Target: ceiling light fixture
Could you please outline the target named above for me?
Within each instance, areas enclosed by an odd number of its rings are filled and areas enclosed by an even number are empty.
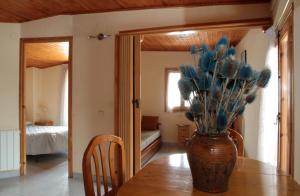
[[[188,30],[190,31],[180,31],[170,32],[166,34],[168,35],[172,35],[182,37],[187,37],[191,35],[196,33],[196,31]]]

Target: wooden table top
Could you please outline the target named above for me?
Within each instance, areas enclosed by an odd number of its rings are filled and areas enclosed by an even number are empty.
[[[202,196],[215,194],[203,193],[193,189],[192,180],[188,162],[185,154],[176,154],[156,160],[150,163],[140,171],[120,188],[118,192],[118,196],[144,196],[148,195],[159,196],[185,196],[198,195]],[[229,190],[224,193],[216,194],[222,196],[290,196],[300,196],[300,186],[289,177],[277,171],[276,168],[264,163],[254,160],[240,157],[237,161],[236,165],[229,182]]]

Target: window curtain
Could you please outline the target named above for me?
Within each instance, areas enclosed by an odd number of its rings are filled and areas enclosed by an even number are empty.
[[[278,107],[278,54],[278,48],[275,43],[271,43],[267,54],[266,63],[267,67],[271,69],[272,75],[268,85],[262,92],[262,102],[260,112],[260,120],[258,142],[258,159],[263,162],[268,163],[274,166],[277,166],[278,137],[278,125],[277,121]]]
[[[61,125],[64,126],[68,126],[68,69],[65,69],[63,76],[62,88],[62,92],[61,107]]]

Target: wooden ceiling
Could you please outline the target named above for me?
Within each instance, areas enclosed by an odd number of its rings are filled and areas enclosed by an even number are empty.
[[[173,32],[169,33],[151,34],[147,34],[143,36],[142,41],[142,50],[145,51],[189,51],[192,45],[199,45],[203,43],[209,44],[210,48],[214,48],[216,43],[222,36],[226,36],[229,38],[231,46],[236,46],[246,34],[248,31],[248,29],[236,29],[232,30],[223,30],[201,31],[193,31]]]
[[[263,3],[271,2],[270,0],[6,0],[0,2],[0,22],[23,22],[47,17],[51,16],[67,14],[79,14],[114,11],[155,8],[177,7],[190,6],[224,5],[235,4]]]
[[[49,42],[45,43],[26,43],[25,46],[25,59],[26,67],[30,67],[45,68],[68,63],[69,55],[69,42]]]

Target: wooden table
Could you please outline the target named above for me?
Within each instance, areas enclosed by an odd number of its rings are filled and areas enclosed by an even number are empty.
[[[208,193],[200,192],[192,188],[192,179],[187,161],[186,154],[176,154],[160,159],[156,160],[150,163],[127,182],[119,189],[118,196],[167,196],[208,195],[214,195]],[[238,158],[235,168],[230,180],[229,189],[226,193],[217,194],[217,195],[240,196],[300,196],[300,186],[289,177],[284,175],[271,166],[255,160],[244,158]]]

